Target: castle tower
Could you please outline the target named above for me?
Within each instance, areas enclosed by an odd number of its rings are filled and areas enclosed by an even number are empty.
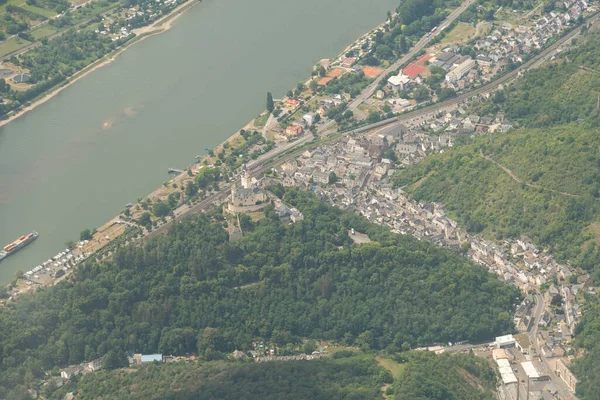
[[[242,187],[245,189],[247,189],[251,188],[251,179],[248,172],[244,166],[243,174],[241,180]]]

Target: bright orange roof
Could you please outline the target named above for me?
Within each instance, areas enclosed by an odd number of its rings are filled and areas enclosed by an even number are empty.
[[[402,71],[404,75],[414,78],[426,71],[427,69],[426,67],[412,63],[411,63]]]
[[[334,79],[335,78],[329,77],[324,77],[318,81],[318,85],[324,86],[328,84],[328,83]]]
[[[336,69],[332,69],[327,75],[328,76],[334,78],[341,76],[345,72],[344,70],[339,68],[334,68]]]
[[[362,70],[367,78],[374,78],[376,77],[383,72],[383,70],[379,68],[369,66],[365,66]]]

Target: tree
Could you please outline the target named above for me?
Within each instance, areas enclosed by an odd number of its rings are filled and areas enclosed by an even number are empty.
[[[124,353],[119,351],[113,350],[109,350],[105,357],[103,358],[102,367],[109,370],[124,367],[128,365],[127,358]]]
[[[325,77],[327,73],[325,68],[321,65],[319,67],[319,76],[324,77]]]
[[[180,193],[177,191],[175,191],[168,196],[168,205],[170,209],[176,209],[179,204],[180,197]]]
[[[138,220],[138,223],[142,226],[146,227],[148,229],[152,226],[152,222],[150,213],[148,212],[144,212],[140,217]]]
[[[402,53],[406,53],[408,50],[408,43],[406,43],[406,36],[402,35],[400,35],[400,43],[399,45],[401,54]]]
[[[171,210],[171,208],[165,203],[161,201],[157,201],[157,202],[153,204],[152,211],[155,216],[159,218],[167,216]]]
[[[316,346],[315,342],[313,340],[309,340],[305,342],[303,346],[303,352],[306,354],[310,354],[315,351],[317,347]]]
[[[391,48],[387,45],[385,44],[381,44],[377,46],[376,50],[376,54],[379,59],[390,60],[393,56],[393,52]]]
[[[185,190],[185,195],[186,195],[188,199],[193,197],[197,195],[198,191],[198,188],[194,182],[189,182],[186,187]]]
[[[329,184],[332,184],[337,182],[338,180],[338,178],[336,174],[332,170],[329,175]]]
[[[493,99],[492,99],[494,104],[500,104],[505,102],[506,100],[506,95],[504,91],[503,90],[499,90],[494,93]]]
[[[267,94],[266,107],[268,111],[268,112],[272,112],[274,109],[274,103],[273,98],[271,92],[268,92]]]
[[[421,102],[429,99],[430,98],[429,91],[426,87],[422,86],[417,88],[413,91],[414,98],[417,102]]]
[[[367,123],[374,123],[379,122],[381,118],[380,113],[374,111],[370,111],[366,119]]]
[[[448,88],[443,88],[445,89],[441,89],[438,94],[439,100],[442,101],[446,99],[451,98],[456,96],[456,93],[454,89]]]
[[[87,240],[91,240],[92,238],[92,234],[90,230],[91,229],[84,229],[80,234],[80,240],[82,241]]]
[[[206,327],[201,334],[198,339],[197,344],[198,353],[200,354],[204,353],[208,350],[219,350],[221,345],[222,338],[218,329],[210,327]]]
[[[367,330],[359,335],[356,340],[356,344],[364,351],[366,351],[370,350],[373,345],[373,335],[371,331]]]

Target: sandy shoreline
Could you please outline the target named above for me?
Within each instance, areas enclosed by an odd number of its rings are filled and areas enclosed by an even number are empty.
[[[185,12],[201,2],[196,0],[190,0],[176,8],[169,14],[156,21],[150,25],[133,30],[136,36],[131,42],[126,44],[121,48],[117,49],[115,54],[107,55],[89,65],[71,77],[67,78],[67,83],[53,90],[8,118],[0,121],[0,127],[4,126],[46,102],[68,87],[89,74],[115,61],[117,57],[130,47],[150,37],[167,31],[172,27],[174,22]]]

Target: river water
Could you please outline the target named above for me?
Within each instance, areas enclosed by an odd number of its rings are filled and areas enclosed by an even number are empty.
[[[147,194],[168,179],[167,168],[189,165],[197,154],[204,154],[204,148],[216,146],[264,109],[266,92],[271,91],[276,99],[310,74],[311,67],[321,58],[334,57],[348,44],[383,20],[387,11],[395,8],[399,0],[252,0],[206,0],[182,16],[169,31],[136,44],[125,52],[113,63],[90,74],[31,112],[0,129],[0,245],[7,244],[21,235],[36,230],[41,234],[38,240],[0,263],[0,283],[10,282],[18,270],[26,271],[62,250],[67,240],[77,240],[81,229],[99,226],[120,212],[127,203]]]

